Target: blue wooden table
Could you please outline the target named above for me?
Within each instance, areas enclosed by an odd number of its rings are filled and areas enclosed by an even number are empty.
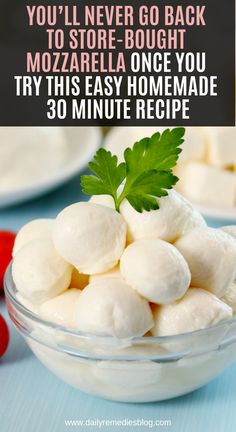
[[[70,429],[83,431],[90,430],[112,431],[121,430],[129,431],[168,430],[172,432],[236,432],[236,362],[231,366],[219,377],[203,388],[188,395],[172,400],[163,402],[137,405],[110,402],[84,394],[68,386],[55,377],[45,368],[38,361],[27,347],[25,343],[9,323],[11,332],[11,341],[7,353],[0,361],[0,432],[63,432]],[[0,228],[17,230],[25,223],[33,218],[44,217],[54,217],[63,207],[81,199],[80,179],[79,176],[58,190],[34,201],[17,207],[4,210],[0,209]],[[171,420],[171,426],[153,426],[156,421]],[[0,313],[7,317],[3,298],[0,298]],[[72,427],[65,424],[67,420],[85,421]],[[212,227],[226,223],[223,221],[208,221]],[[135,420],[140,426],[128,425],[130,420]],[[98,420],[108,421],[99,428]],[[87,426],[88,422],[98,424],[95,426]]]

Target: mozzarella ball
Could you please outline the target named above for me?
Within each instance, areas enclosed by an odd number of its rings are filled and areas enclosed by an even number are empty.
[[[13,258],[19,250],[28,243],[34,240],[42,238],[51,238],[52,236],[52,231],[54,224],[54,220],[52,219],[37,219],[28,223],[21,228],[18,233],[15,240],[13,251]]]
[[[232,309],[227,305],[212,294],[200,288],[190,288],[182,299],[172,304],[160,306],[156,306],[153,311],[154,322],[154,326],[151,330],[152,336],[166,336],[186,333],[202,329],[232,317]]]
[[[127,201],[124,201],[121,206],[121,212],[128,226],[128,242],[130,243],[136,240],[147,238],[159,238],[169,242],[173,242],[180,236],[196,227],[206,226],[206,223],[200,213],[194,209],[190,203],[174,190],[168,191],[168,196],[158,199],[160,208],[149,212],[145,211],[141,213],[137,212]]]
[[[192,286],[204,288],[219,297],[223,296],[235,278],[236,272],[236,241],[226,233],[217,229],[209,228],[199,228],[187,233],[174,244],[186,260],[189,266],[192,277],[191,284]]]
[[[82,291],[78,300],[76,308],[76,316],[77,326],[79,330],[86,332],[111,336],[119,338],[127,338],[144,335],[153,325],[152,313],[148,302],[140,297],[136,292],[120,279],[115,279],[109,278],[104,284],[104,279],[90,284]]]
[[[59,254],[76,268],[79,272],[90,275],[107,271],[116,265],[124,249],[126,241],[126,225],[121,215],[117,212],[109,208],[99,205],[85,202],[81,202],[70,206],[64,209],[56,218],[53,237],[55,246]]]
[[[117,266],[113,268],[107,272],[99,274],[92,275],[89,277],[89,281],[90,283],[94,282],[98,280],[105,279],[109,278],[122,279],[122,277],[119,266],[117,264]]]
[[[86,286],[88,285],[89,281],[89,277],[88,275],[79,273],[77,269],[74,268],[72,272],[72,275],[70,284],[70,288],[75,288],[82,289]]]
[[[106,207],[113,208],[111,209],[115,210],[115,204],[113,198],[109,195],[94,195],[90,198],[89,202],[92,203],[102,205]]]
[[[14,282],[19,293],[30,301],[37,303],[45,301],[59,294],[68,288],[71,280],[72,266],[65,261],[56,251],[51,240],[47,239],[42,239],[38,240],[35,240],[22,247],[13,260],[12,272]]]
[[[124,221],[120,214],[109,208],[96,204],[81,202],[70,206],[64,209],[56,218],[53,236],[55,246],[58,252],[81,273],[88,274],[87,275],[105,272],[115,266],[120,258],[125,247],[126,237],[126,226]]]
[[[207,142],[207,137],[208,139],[207,133],[204,128],[196,127],[187,127],[185,133],[184,142],[182,146],[182,151],[179,159],[182,163],[190,160],[204,160],[206,156]]]
[[[81,292],[79,289],[68,289],[68,290],[53,298],[41,304],[38,311],[41,318],[66,327],[76,327],[76,318],[75,320],[76,315],[75,310],[76,312],[76,305]]]
[[[120,264],[121,273],[126,282],[141,295],[153,303],[166,304],[171,303],[180,298],[184,295],[190,285],[191,277],[187,263],[182,256],[174,246],[158,239],[143,239],[135,242],[128,246],[121,257]]]
[[[34,304],[27,299],[18,292],[16,293],[16,297],[19,303],[21,304],[27,309],[35,314],[39,313],[38,312],[38,305],[36,304]]]
[[[224,231],[226,233],[236,239],[236,225],[230,225],[228,226],[220,227],[220,230]]]
[[[229,287],[226,292],[225,295],[220,299],[232,308],[234,314],[236,314],[236,282],[234,281]]]
[[[236,177],[235,173],[230,172],[199,162],[191,162],[182,167],[181,181],[180,185],[181,191],[185,196],[194,201],[201,204],[209,205],[233,207],[235,206],[236,187]]]
[[[221,168],[228,168],[236,165],[236,144],[235,146],[236,138],[236,127],[211,127],[207,128],[208,140],[208,160],[211,165]]]

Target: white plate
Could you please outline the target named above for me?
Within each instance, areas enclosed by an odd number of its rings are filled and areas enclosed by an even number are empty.
[[[69,156],[67,162],[53,173],[35,182],[31,185],[23,186],[19,186],[0,193],[0,208],[20,203],[41,195],[55,188],[64,183],[83,170],[89,161],[91,160],[97,149],[101,145],[102,139],[102,135],[99,127],[94,127],[90,128],[86,127],[68,127],[63,130],[66,136],[66,140],[68,143],[68,151]]]

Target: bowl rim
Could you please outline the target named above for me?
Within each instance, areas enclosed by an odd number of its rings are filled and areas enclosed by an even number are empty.
[[[185,339],[191,339],[192,337],[203,336],[209,332],[213,331],[236,324],[236,315],[231,318],[198,330],[173,335],[161,336],[138,336],[126,338],[119,338],[114,336],[98,334],[88,332],[84,332],[71,327],[66,327],[44,319],[29,309],[20,302],[15,295],[17,291],[12,276],[12,267],[13,259],[8,266],[4,278],[4,289],[6,297],[14,306],[18,312],[22,313],[25,317],[42,326],[56,331],[65,333],[85,339],[101,341],[126,341],[145,344],[152,343],[156,343],[160,344],[181,341]]]

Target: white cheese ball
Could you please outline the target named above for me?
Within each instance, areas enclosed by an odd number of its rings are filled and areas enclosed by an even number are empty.
[[[71,280],[72,266],[69,264],[57,253],[51,240],[47,239],[33,240],[18,251],[13,261],[12,272],[15,285],[20,294],[32,302],[39,303],[47,300],[59,294],[68,288]]]
[[[221,299],[224,302],[232,308],[234,314],[236,314],[236,282],[235,282],[230,285],[225,294]]]
[[[205,128],[195,127],[187,127],[185,133],[184,142],[182,146],[182,151],[179,159],[182,163],[190,160],[204,160],[206,156],[207,142],[208,137]]]
[[[89,278],[89,283],[94,282],[98,280],[105,279],[109,278],[122,279],[122,276],[120,270],[120,268],[117,264],[117,266],[113,268],[107,272],[93,275],[92,274]]]
[[[183,257],[174,246],[161,240],[155,239],[143,239],[135,242],[128,246],[121,257],[120,264],[121,273],[128,285],[129,285],[145,298],[154,303],[165,304],[171,303],[183,296],[189,287],[191,279],[191,275],[187,263]]]
[[[129,338],[144,335],[153,325],[152,313],[148,302],[140,297],[137,293],[124,282],[119,279],[111,279],[97,281],[90,284],[82,291],[78,300],[76,308],[76,316],[77,326],[80,331],[103,335],[107,335],[119,338]]]
[[[186,260],[189,266],[192,277],[191,285],[197,287],[204,288],[219,297],[223,296],[235,278],[236,272],[236,241],[226,233],[217,229],[209,228],[198,228],[185,235],[174,244]]]
[[[236,225],[230,225],[228,226],[220,227],[220,231],[221,230],[228,234],[234,238],[236,239]]]
[[[38,312],[41,318],[66,327],[76,327],[76,305],[81,292],[81,290],[77,289],[68,289],[68,290],[53,298],[43,303],[39,308]]]
[[[208,160],[211,165],[221,168],[226,168],[236,166],[236,127],[207,127],[208,141]]]
[[[38,312],[38,305],[36,304],[34,304],[27,299],[18,292],[16,293],[16,297],[19,303],[21,304],[27,309],[35,314],[39,313]]]
[[[200,288],[190,288],[182,299],[172,304],[160,306],[156,306],[153,310],[154,326],[151,331],[153,336],[166,336],[186,333],[202,329],[232,317],[232,309],[227,305],[212,294]]]
[[[102,205],[113,209],[114,210],[115,210],[115,206],[114,199],[109,195],[94,195],[90,198],[89,202],[92,203]]]
[[[89,275],[107,271],[116,265],[124,249],[126,240],[126,225],[121,215],[117,212],[109,208],[96,204],[85,202],[81,202],[70,206],[64,209],[56,218],[53,237],[55,246],[59,254],[60,254],[80,272]]]
[[[13,258],[19,250],[28,243],[34,240],[42,238],[51,238],[52,236],[52,232],[54,224],[54,220],[52,219],[37,219],[28,223],[21,228],[18,233],[15,240],[13,251]]]
[[[158,199],[160,208],[149,212],[145,211],[141,213],[137,212],[127,201],[124,201],[121,206],[121,212],[128,226],[128,240],[130,243],[136,240],[147,238],[159,238],[169,242],[173,242],[185,233],[196,227],[206,226],[206,223],[200,213],[194,209],[190,203],[174,190],[168,191],[168,196]]]

